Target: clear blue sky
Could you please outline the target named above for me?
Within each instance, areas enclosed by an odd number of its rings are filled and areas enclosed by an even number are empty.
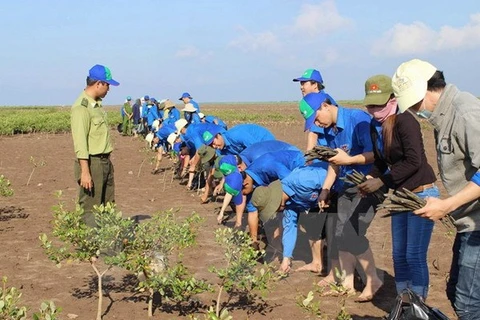
[[[363,83],[369,76],[380,73],[392,75],[399,64],[414,57],[428,60],[444,72],[448,81],[479,96],[480,36],[480,8],[478,0],[446,1],[421,1],[417,0],[391,1],[312,1],[290,0],[195,1],[113,0],[96,1],[44,0],[6,0],[0,2],[0,33],[2,45],[0,52],[0,105],[70,105],[83,89],[89,68],[98,63],[110,67],[113,77],[122,84],[112,88],[105,100],[105,104],[120,104],[127,95],[138,97],[145,94],[159,98],[177,99],[186,90],[199,102],[284,101],[300,100],[299,84],[291,81],[310,67],[319,69],[323,76],[327,90],[335,99],[363,99]]]

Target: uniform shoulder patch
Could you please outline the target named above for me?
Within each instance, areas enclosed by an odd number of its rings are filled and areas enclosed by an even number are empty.
[[[84,98],[83,98],[81,102],[81,106],[88,107],[88,99]]]

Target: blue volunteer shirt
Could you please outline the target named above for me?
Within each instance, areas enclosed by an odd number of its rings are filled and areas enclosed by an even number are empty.
[[[298,223],[298,215],[301,213],[305,214],[309,210],[316,207],[318,202],[318,197],[327,174],[328,163],[324,162],[318,162],[308,166],[303,166],[295,169],[285,178],[281,180],[283,192],[289,196],[289,200],[286,202],[282,222],[284,230],[282,238],[283,250],[283,256],[291,259],[296,244]]]
[[[305,165],[305,160],[302,152],[294,150],[284,150],[267,153],[261,156],[252,163],[245,171],[252,179],[254,188],[260,186],[267,186],[272,182],[276,180],[281,180],[288,176],[295,168]],[[254,212],[258,210],[250,203],[251,193],[247,197],[247,202],[246,207],[248,212]]]
[[[200,108],[198,103],[195,101],[191,99],[190,100],[189,104],[190,102],[195,108],[197,113],[201,112],[200,111]]]
[[[161,141],[166,141],[168,137],[170,134],[175,132],[176,130],[176,128],[174,124],[165,124],[165,122],[155,134]]]
[[[150,129],[154,121],[160,118],[158,111],[158,108],[154,105],[153,105],[149,108],[147,116],[147,123]]]
[[[328,145],[327,141],[325,137],[325,132],[324,128],[316,126],[317,125],[313,124],[309,131],[313,132],[313,133],[317,134],[317,145],[322,146],[328,146]]]
[[[244,163],[248,166],[261,156],[268,153],[273,152],[285,150],[289,150],[301,152],[297,147],[291,144],[278,140],[268,140],[255,143],[243,150],[239,155]]]
[[[305,159],[302,152],[296,151],[283,150],[283,151],[272,152],[265,154],[254,161],[251,165],[246,168],[245,172],[253,179],[255,187],[260,186],[265,186],[276,180],[285,178],[287,176],[296,168],[305,165]]]
[[[159,141],[156,146],[157,148],[161,146],[163,146],[166,150],[169,149],[167,139],[170,134],[175,132],[176,131],[176,127],[172,124],[167,124],[163,123],[159,130],[155,131],[155,136],[159,138]]]
[[[203,134],[209,127],[209,124],[201,123],[196,124],[190,124],[186,129],[185,134],[182,134],[181,137],[182,141],[184,141],[190,150],[190,155],[193,156],[198,149],[203,145],[204,145]]]
[[[164,122],[169,124],[173,124],[178,120],[180,119],[180,111],[174,107],[173,107],[169,110],[167,120],[166,118]]]
[[[193,124],[202,123],[202,122],[199,116],[196,112],[184,112],[184,117],[187,122]]]
[[[204,117],[206,123],[214,124],[218,125],[222,127],[226,130],[228,129],[226,123],[217,117],[210,115]]]
[[[364,111],[357,109],[349,109],[339,106],[337,116],[337,122],[335,127],[325,128],[325,136],[328,146],[332,148],[337,148],[341,149],[351,156],[353,156],[367,152],[373,152],[373,146],[370,134],[370,128],[371,116]],[[341,166],[337,180],[335,183],[335,188],[337,191],[344,187],[343,184],[343,180],[339,180],[339,178],[343,178],[347,174],[351,173],[355,170],[364,174],[367,175],[373,164],[368,164],[366,165],[359,165]]]
[[[255,143],[263,141],[271,140],[275,139],[274,135],[267,129],[259,125],[253,124],[240,124],[228,130],[222,134],[225,144],[224,148],[220,150],[220,154],[225,155],[232,154],[237,155],[250,146]]]
[[[141,106],[141,114],[142,112],[141,116],[142,118],[146,118],[148,114],[148,111],[149,107],[147,102],[144,102]]]

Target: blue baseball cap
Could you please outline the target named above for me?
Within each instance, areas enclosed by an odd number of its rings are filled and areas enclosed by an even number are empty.
[[[319,71],[315,69],[307,69],[302,75],[301,77],[293,79],[293,81],[297,82],[300,81],[315,81],[319,83],[323,83],[323,80],[321,75]]]
[[[132,100],[131,96],[128,96],[126,97],[127,101],[131,101]]]
[[[223,157],[222,157],[220,161],[219,162],[219,171],[225,176],[227,176],[233,173],[238,171],[237,164],[237,160],[235,156],[233,155],[227,155]]]
[[[240,205],[243,201],[242,191],[243,183],[243,179],[241,174],[237,171],[232,173],[225,177],[225,181],[224,186],[225,191],[233,196],[233,201],[235,205]]]
[[[202,136],[205,144],[207,145],[211,145],[216,135],[225,131],[225,129],[218,125],[212,124],[210,124],[204,132]]]
[[[144,100],[148,100],[151,98],[147,95],[145,95],[144,98]]]
[[[304,130],[306,131],[310,129],[314,123],[316,112],[320,107],[323,102],[330,97],[326,93],[322,92],[317,93],[310,93],[305,96],[300,102],[299,107],[300,112],[305,120],[305,126]]]
[[[184,92],[180,98],[178,99],[181,100],[184,98],[192,98],[188,92]]]
[[[155,104],[156,100],[156,99],[152,97],[151,99],[150,97],[150,101],[154,102]]]
[[[112,77],[110,69],[102,65],[96,64],[98,65],[93,66],[89,71],[89,75],[88,77],[93,80],[102,81],[114,86],[118,86],[119,82],[115,81]]]

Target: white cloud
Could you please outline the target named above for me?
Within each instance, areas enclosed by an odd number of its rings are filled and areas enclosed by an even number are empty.
[[[322,34],[330,34],[335,31],[350,27],[353,23],[350,19],[340,15],[337,9],[334,1],[329,0],[318,4],[306,4],[302,5],[299,15],[294,19],[294,22],[292,28],[295,32],[312,37]]]
[[[185,46],[180,49],[175,53],[175,57],[180,58],[188,58],[197,57],[200,55],[200,51],[197,47],[193,46]]]
[[[462,49],[480,46],[480,12],[470,16],[470,20],[465,26],[457,28],[450,26],[442,26],[438,32],[421,22],[415,22],[409,25],[401,24],[397,24],[391,29],[384,33],[382,37],[374,42],[372,49],[373,55],[388,55],[395,56],[431,52],[435,52],[452,49]]]
[[[229,42],[228,46],[240,49],[244,52],[255,52],[267,50],[268,51],[273,51],[278,49],[280,45],[277,37],[274,32],[268,31],[257,33],[251,33],[245,28],[241,26],[237,28],[240,30],[241,34],[239,37]]]
[[[211,60],[214,56],[214,52],[210,51],[204,52],[192,45],[188,46],[185,46],[180,49],[175,53],[175,57],[179,59],[195,59],[204,62]]]

